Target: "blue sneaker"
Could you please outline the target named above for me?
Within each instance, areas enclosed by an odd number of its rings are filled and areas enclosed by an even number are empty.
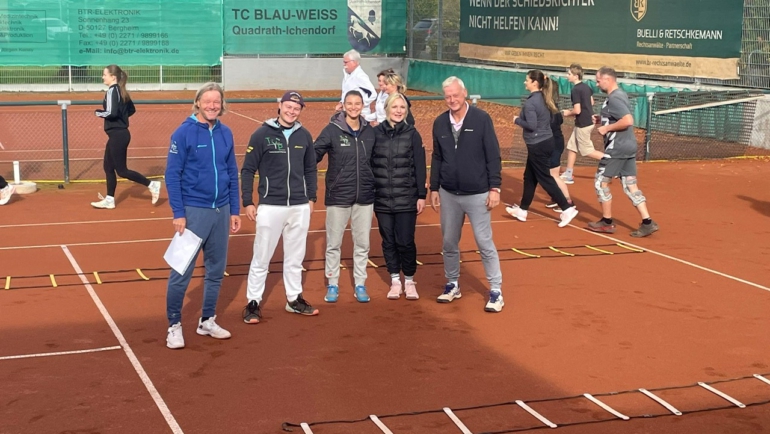
[[[339,289],[337,285],[328,285],[327,288],[327,293],[325,297],[324,296],[324,301],[325,301],[329,303],[333,303],[337,302],[339,293]]]
[[[365,286],[361,285],[357,285],[355,288],[355,296],[357,300],[358,301],[362,303],[366,303],[370,301],[370,298],[366,290]]]

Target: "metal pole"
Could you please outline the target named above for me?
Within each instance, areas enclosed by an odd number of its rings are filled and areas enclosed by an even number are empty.
[[[438,30],[437,53],[437,60],[442,60],[443,58],[443,0],[438,0]]]
[[[72,65],[68,65],[68,81],[69,89],[67,89],[71,92],[73,91],[72,80]]]
[[[160,65],[159,71],[160,89],[161,90],[163,90],[163,65]]]
[[[69,185],[70,179],[69,154],[68,135],[67,108],[67,106],[71,104],[71,100],[59,100],[57,103],[61,105],[62,113],[62,133],[63,153],[64,175],[64,182]]]
[[[408,28],[409,26],[408,33],[408,58],[414,58],[414,36],[413,32],[414,24],[414,4],[416,0],[409,0],[409,11]]]
[[[651,153],[651,141],[653,108],[653,101],[655,93],[653,92],[647,92],[647,118],[646,122],[645,147],[645,161],[649,161]]]

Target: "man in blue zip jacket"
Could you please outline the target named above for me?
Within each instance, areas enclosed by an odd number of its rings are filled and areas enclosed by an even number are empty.
[[[243,312],[243,321],[248,324],[258,324],[262,318],[260,305],[262,301],[269,264],[279,240],[283,235],[283,276],[287,300],[286,311],[303,315],[318,315],[318,309],[313,308],[302,296],[302,270],[310,219],[316,199],[317,179],[316,157],[310,132],[298,122],[298,118],[305,105],[301,94],[288,90],[279,101],[278,117],[266,121],[253,134],[248,145],[242,171],[242,201],[248,218],[256,223],[253,256],[247,280],[247,295],[248,303]],[[253,193],[254,177],[259,172],[258,196],[258,208],[254,205]]]
[[[198,322],[197,334],[220,339],[230,338],[231,334],[216,323],[215,310],[227,260],[229,232],[237,233],[241,226],[240,211],[238,199],[238,170],[235,157],[233,136],[231,130],[217,119],[225,112],[226,106],[223,89],[217,83],[207,83],[197,92],[193,106],[193,114],[172,134],[165,175],[169,201],[173,214],[173,224],[175,231],[182,235],[187,228],[203,240],[184,276],[172,270],[169,278],[167,292],[167,313],[169,324],[166,346],[173,349],[184,348],[181,324],[181,311],[185,294],[193,273],[195,261],[201,248],[204,253],[205,281],[202,316]]]

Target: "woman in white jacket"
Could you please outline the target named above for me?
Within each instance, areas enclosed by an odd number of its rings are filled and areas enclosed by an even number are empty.
[[[403,95],[406,91],[406,87],[403,82],[402,78],[392,69],[382,70],[378,75],[378,80],[380,91],[377,96],[375,102],[375,112],[370,114],[366,119],[375,126],[386,119],[385,107],[385,103],[389,96],[395,93],[399,93]],[[408,113],[405,121],[410,125],[414,125],[414,118],[411,112],[411,104],[406,96],[404,96],[408,106]]]

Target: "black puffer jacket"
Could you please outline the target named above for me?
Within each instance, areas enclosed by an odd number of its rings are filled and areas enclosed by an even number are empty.
[[[371,159],[375,138],[374,130],[361,115],[360,119],[360,128],[356,135],[351,132],[346,122],[346,115],[342,112],[334,115],[314,143],[317,162],[321,161],[326,153],[329,154],[326,182],[325,206],[351,206],[355,204],[368,205],[374,203],[374,177],[371,165]]]
[[[374,210],[378,212],[385,212],[392,213],[416,211],[416,204],[418,199],[425,199],[427,192],[425,187],[426,171],[426,164],[425,151],[422,147],[422,139],[419,133],[413,126],[402,121],[394,126],[386,121],[375,127],[375,143],[372,155],[372,164],[375,181],[375,195]]]

